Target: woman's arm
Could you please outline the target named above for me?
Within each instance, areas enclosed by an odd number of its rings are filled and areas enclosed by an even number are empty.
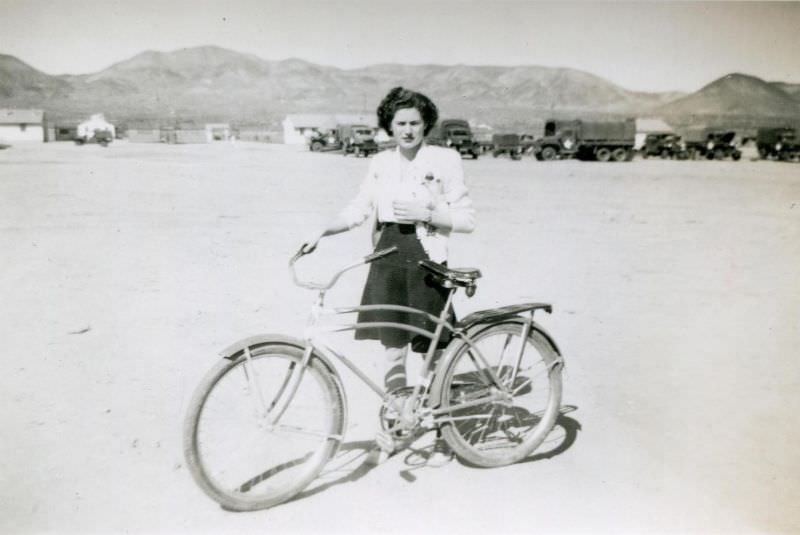
[[[374,199],[374,190],[377,177],[373,162],[374,158],[370,163],[369,170],[359,189],[358,194],[324,228],[313,231],[303,245],[303,252],[310,252],[316,247],[321,238],[341,233],[351,229],[363,223],[373,213]]]
[[[475,211],[464,180],[463,166],[460,154],[449,152],[443,186],[444,190],[442,196],[434,206],[431,215],[431,224],[439,228],[456,232],[468,233],[473,231],[475,226]]]

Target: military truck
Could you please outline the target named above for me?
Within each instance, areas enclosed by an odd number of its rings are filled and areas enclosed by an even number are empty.
[[[654,156],[664,159],[686,159],[688,155],[685,149],[685,145],[682,140],[681,136],[673,133],[651,133],[646,135],[643,146],[641,149],[641,154],[643,158]]]
[[[519,134],[511,134],[494,134],[492,137],[492,154],[495,158],[503,154],[507,154],[512,160],[520,160],[523,150]]]
[[[797,138],[795,129],[788,127],[774,127],[772,128],[759,128],[757,132],[756,141],[757,150],[762,159],[773,159],[796,162],[800,161],[800,142]]]
[[[689,158],[696,159],[722,160],[729,157],[735,161],[741,158],[742,153],[734,144],[736,132],[722,129],[706,128],[688,130],[684,136],[686,148]]]
[[[339,124],[336,129],[337,136],[340,141],[342,150],[344,155],[353,154],[358,157],[359,156],[367,157],[371,154],[377,153],[379,149],[378,145],[375,139],[375,131],[367,125]]]
[[[426,138],[427,143],[451,148],[458,151],[462,155],[471,155],[473,159],[477,159],[481,151],[480,145],[475,140],[468,122],[460,119],[442,119],[431,130]]]
[[[576,157],[583,160],[614,161],[629,161],[633,158],[636,128],[634,119],[610,121],[560,120],[549,119],[545,123],[544,136],[536,140],[534,147],[534,155],[538,160],[543,161]]]
[[[333,130],[324,130],[315,132],[308,140],[309,150],[313,152],[317,152],[338,150],[342,148],[342,144],[337,132],[334,128]]]

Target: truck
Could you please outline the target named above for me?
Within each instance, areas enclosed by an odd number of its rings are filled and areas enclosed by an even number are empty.
[[[737,132],[723,129],[709,128],[700,128],[686,131],[684,138],[688,157],[692,159],[698,159],[705,158],[711,160],[722,160],[729,157],[735,161],[740,159],[742,154],[740,150],[734,145],[734,140]]]
[[[340,141],[342,150],[344,155],[353,154],[358,157],[359,156],[367,157],[371,154],[377,153],[379,149],[378,145],[375,139],[375,131],[370,126],[355,124],[339,124],[336,129],[336,135]]]
[[[503,154],[507,154],[512,160],[520,160],[523,150],[521,143],[520,135],[511,133],[513,134],[494,134],[492,137],[492,154],[495,158]]]
[[[115,127],[106,121],[103,114],[92,114],[90,119],[79,124],[76,129],[76,134],[74,140],[75,144],[80,145],[91,143],[97,143],[104,147],[108,146],[113,140],[115,136]]]
[[[442,119],[431,130],[426,138],[427,143],[451,148],[457,151],[462,155],[471,155],[473,159],[477,159],[481,151],[480,145],[476,141],[473,135],[469,124],[466,120],[458,119]]]
[[[618,121],[558,120],[552,119],[545,121],[544,136],[536,140],[534,147],[534,155],[538,160],[543,161],[576,157],[583,160],[614,161],[629,161],[633,158],[636,130],[635,119],[616,120]]]
[[[337,132],[334,128],[329,130],[323,130],[315,131],[308,140],[309,151],[318,152],[338,150],[341,149],[342,145]]]
[[[643,146],[641,149],[641,154],[644,159],[654,155],[663,159],[685,159],[688,157],[683,140],[679,134],[662,132],[664,133],[651,133],[646,135]]]
[[[796,162],[800,161],[800,142],[797,138],[796,132],[794,128],[786,127],[774,127],[770,128],[759,128],[756,137],[756,144],[759,155],[761,159],[772,159]]]

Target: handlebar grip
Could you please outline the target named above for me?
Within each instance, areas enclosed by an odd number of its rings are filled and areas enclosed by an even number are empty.
[[[364,257],[364,263],[369,263],[375,260],[393,253],[397,251],[397,246],[392,246],[392,247],[378,251]]]
[[[295,263],[301,257],[311,253],[316,250],[316,246],[307,251],[304,250],[308,244],[307,243],[303,243],[296,254],[290,259],[290,265]]]

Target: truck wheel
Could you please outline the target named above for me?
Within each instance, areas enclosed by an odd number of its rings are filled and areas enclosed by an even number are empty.
[[[713,152],[713,159],[718,160],[723,160],[725,157],[725,151],[722,149],[715,149]]]
[[[543,148],[540,154],[541,158],[539,159],[546,161],[550,161],[556,159],[558,154],[555,148],[551,147],[552,146],[548,146]]]
[[[741,152],[737,150],[732,153],[731,156],[734,161],[736,161],[740,160],[741,156]]]
[[[663,149],[660,154],[660,157],[663,159],[669,159],[670,155],[669,151],[667,149]]]
[[[623,147],[618,147],[612,151],[612,157],[615,162],[622,162],[626,160],[627,156],[627,152]]]
[[[611,156],[611,152],[608,148],[604,147],[600,147],[595,151],[595,156],[598,161],[604,162],[608,162]]]
[[[312,152],[316,152],[321,151],[322,147],[322,143],[318,141],[313,141],[310,148]]]

